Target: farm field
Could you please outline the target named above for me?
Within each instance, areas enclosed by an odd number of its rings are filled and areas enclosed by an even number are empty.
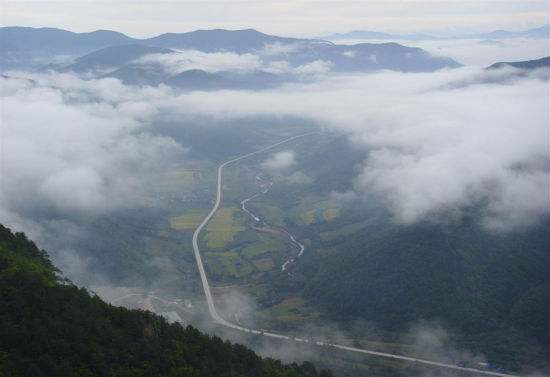
[[[207,214],[207,210],[203,209],[190,209],[183,214],[179,216],[172,217],[170,220],[170,227],[175,230],[192,230],[196,228],[204,218]]]
[[[240,212],[239,208],[230,207],[226,207],[222,209],[221,207],[206,227],[207,233],[205,238],[207,243],[207,247],[211,249],[222,248],[233,241],[236,235],[245,230],[242,215],[236,213]]]

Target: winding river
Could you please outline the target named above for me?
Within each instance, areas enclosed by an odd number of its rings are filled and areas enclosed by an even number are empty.
[[[283,228],[278,228],[268,224],[266,221],[261,219],[258,215],[254,214],[250,209],[246,207],[246,203],[260,196],[268,193],[272,183],[270,182],[267,187],[263,191],[245,199],[240,202],[242,210],[248,214],[254,221],[260,225],[253,224],[252,228],[257,231],[275,234],[284,234],[288,239],[291,245],[298,251],[296,257],[291,257],[284,262],[281,266],[281,271],[285,271],[290,264],[294,262],[297,258],[301,257],[305,249],[305,247],[301,242],[297,241],[295,237],[289,232]],[[258,176],[255,177],[258,179]]]

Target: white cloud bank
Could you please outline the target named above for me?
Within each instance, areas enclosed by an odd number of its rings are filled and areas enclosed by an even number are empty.
[[[34,199],[64,211],[95,210],[117,205],[132,192],[139,189],[140,180],[153,165],[168,159],[182,149],[169,138],[149,135],[141,120],[160,112],[169,111],[183,116],[197,114],[223,119],[245,116],[298,116],[315,120],[327,127],[345,131],[358,144],[371,152],[356,180],[355,190],[358,195],[375,194],[386,203],[399,222],[410,223],[423,219],[459,213],[465,208],[475,206],[484,212],[483,222],[487,227],[504,229],[530,224],[550,214],[550,175],[549,134],[550,114],[548,73],[535,73],[502,81],[502,77],[514,72],[489,72],[474,68],[412,74],[385,72],[367,75],[327,76],[311,84],[294,84],[262,92],[240,91],[175,93],[163,86],[155,89],[127,87],[112,79],[84,81],[66,75],[50,76],[32,75],[38,86],[22,81],[7,80],[3,85],[2,144],[2,209],[23,209]],[[271,157],[265,164],[273,166],[290,165],[294,159],[292,153]]]
[[[123,86],[116,80],[83,81],[68,75],[35,76],[35,81],[1,78],[1,92],[2,114],[0,215],[3,222],[14,223],[27,220],[37,220],[46,213],[59,219],[100,214],[117,208],[136,205],[138,199],[144,191],[144,182],[157,167],[180,157],[185,150],[170,138],[153,135],[142,120],[157,111],[147,104],[146,97],[139,98],[133,95],[131,89]],[[143,96],[146,92],[154,98],[155,90],[138,93]]]
[[[194,93],[182,97],[192,110],[225,117],[256,114],[291,115],[312,118],[329,127],[346,130],[356,142],[370,149],[370,156],[357,180],[357,189],[363,192],[375,193],[386,202],[399,221],[409,223],[439,214],[458,211],[469,206],[481,206],[485,211],[484,224],[492,228],[506,228],[529,224],[550,213],[550,174],[548,126],[550,122],[548,72],[537,72],[522,78],[502,79],[515,71],[488,72],[473,67],[434,73],[408,74],[389,72],[352,76],[336,76],[308,85],[292,85],[276,90],[257,93],[236,92],[222,98],[209,94]]]
[[[418,47],[423,49],[436,56],[441,56],[451,58],[462,64],[474,66],[485,67],[492,65],[493,63],[505,61],[519,61],[536,59],[550,55],[550,45],[548,39],[542,38],[512,38],[508,39],[490,40],[492,39],[449,39],[412,41],[408,40],[392,40],[390,41],[411,47]],[[386,43],[390,40],[381,39],[350,39],[348,40],[338,40],[337,44],[378,43]]]
[[[285,59],[285,55],[292,53],[298,49],[300,45],[294,44],[285,45],[277,43],[272,45],[266,45],[266,48],[255,54],[248,53],[240,54],[232,52],[216,52],[210,53],[194,50],[183,50],[171,53],[158,53],[145,55],[133,61],[134,65],[150,67],[154,69],[158,67],[169,74],[174,75],[189,70],[202,70],[209,73],[230,72],[241,74],[257,71],[263,71],[275,74],[288,74],[300,76],[308,76],[324,74],[329,72],[332,66],[331,61],[313,60],[297,66],[293,66]]]
[[[283,151],[274,154],[262,163],[262,166],[270,170],[277,171],[285,170],[291,167],[296,164],[295,157],[295,153],[292,151]]]
[[[136,60],[135,63],[139,65],[158,64],[168,73],[175,74],[188,70],[198,69],[213,73],[222,71],[243,72],[250,72],[259,69],[262,64],[258,56],[249,53],[243,54],[239,54],[231,52],[224,52],[208,53],[195,50],[185,50],[172,53],[162,54],[148,54]]]
[[[517,61],[537,59],[546,56],[550,55],[550,44],[548,39],[524,38],[510,38],[512,39],[494,40],[465,39],[434,41],[425,41],[415,42],[414,45],[437,55],[446,56],[452,58],[461,63],[467,65],[474,65],[483,67],[488,66],[496,62],[507,61]]]

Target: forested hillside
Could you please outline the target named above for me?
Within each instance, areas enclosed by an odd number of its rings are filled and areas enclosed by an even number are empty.
[[[332,200],[331,192],[345,192],[353,185],[354,169],[366,157],[343,139],[338,139],[301,152],[298,164],[300,171],[306,172],[313,183],[300,185],[277,182],[271,191],[270,205],[283,208],[287,215],[285,227],[296,232],[298,239],[308,242],[307,251],[291,269],[292,277],[284,274],[278,282],[282,297],[290,292],[303,295],[307,303],[335,322],[346,324],[358,319],[367,322],[384,334],[395,334],[395,340],[419,323],[430,322],[444,326],[462,347],[485,356],[493,363],[511,370],[519,370],[526,366],[548,367],[550,356],[550,224],[548,218],[537,224],[506,231],[489,230],[481,226],[482,210],[475,206],[465,209],[460,219],[429,219],[412,224],[397,223],[376,197],[366,195],[341,201]],[[333,209],[334,216],[326,218],[327,210]]]
[[[418,321],[438,321],[475,344],[468,345],[487,355],[493,361],[513,369],[547,360],[550,352],[550,255],[548,248],[548,228],[544,225],[528,230],[506,234],[492,234],[480,228],[475,221],[466,219],[461,224],[441,225],[426,223],[410,226],[371,224],[326,246],[328,250],[322,253],[309,253],[301,265],[305,278],[305,297],[336,319],[349,318],[360,318],[368,320],[389,331],[402,332]]]
[[[27,376],[31,377],[46,376],[118,376],[275,376],[279,377],[318,376],[332,376],[328,371],[318,373],[311,363],[284,365],[279,361],[260,357],[246,347],[204,334],[189,325],[186,329],[178,324],[169,324],[162,318],[150,313],[111,306],[86,291],[60,279],[58,272],[49,261],[45,252],[39,249],[21,233],[14,233],[0,224],[0,296],[2,301],[0,307],[0,375],[6,377]]]

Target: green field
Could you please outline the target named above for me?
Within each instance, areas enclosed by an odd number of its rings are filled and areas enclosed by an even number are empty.
[[[207,213],[207,210],[199,209],[190,209],[190,210],[179,216],[172,217],[170,220],[170,228],[177,230],[186,230],[195,229],[205,217]]]
[[[324,241],[328,241],[349,236],[359,231],[367,226],[367,221],[360,222],[351,224],[343,226],[333,231],[323,232],[319,234],[320,238]]]
[[[256,271],[268,271],[274,268],[275,264],[269,253],[283,249],[287,246],[282,241],[264,234],[253,234],[255,241],[242,248],[235,248],[227,251],[213,252],[206,253],[208,266],[212,273],[218,276],[235,278],[244,277]]]
[[[206,258],[207,266],[211,273],[215,276],[235,278],[242,278],[254,272],[254,266],[249,262],[241,258],[238,253],[231,251],[226,252],[208,252],[205,254]]]
[[[340,215],[340,208],[328,208],[323,211],[323,217],[325,221],[331,221],[336,218]]]
[[[317,197],[303,200],[297,210],[296,214],[303,224],[310,225],[319,222],[329,222],[340,216],[340,207],[332,200],[321,200]]]
[[[316,218],[316,210],[310,210],[300,214],[300,217],[304,224],[309,225],[315,222]]]
[[[271,224],[277,226],[285,226],[285,222],[284,220],[286,215],[284,211],[280,208],[276,206],[262,203],[258,203],[258,204],[255,208],[260,217],[264,218]]]
[[[306,307],[303,298],[296,296],[287,298],[278,304],[271,307],[263,312],[263,314],[267,314],[267,317],[275,321],[296,323],[305,321],[306,320],[314,319],[318,317],[317,313],[311,311]]]
[[[203,180],[203,175],[202,171],[198,169],[193,169],[179,168],[177,169],[171,170],[164,173],[156,184],[156,191],[161,192],[172,192],[180,190],[191,187],[199,183]]]
[[[241,218],[235,218],[235,212],[239,212],[239,209],[232,207],[225,207],[219,209],[207,226],[207,233],[205,239],[206,239],[208,248],[222,248],[234,240],[235,236],[246,229]]]
[[[270,258],[260,258],[262,259],[257,259],[252,262],[257,269],[263,272],[264,271],[268,271],[274,268],[274,263],[272,259]]]
[[[259,235],[260,240],[249,245],[241,249],[240,253],[242,257],[248,259],[252,259],[265,253],[278,250],[285,247],[283,243],[279,240],[265,235]]]

